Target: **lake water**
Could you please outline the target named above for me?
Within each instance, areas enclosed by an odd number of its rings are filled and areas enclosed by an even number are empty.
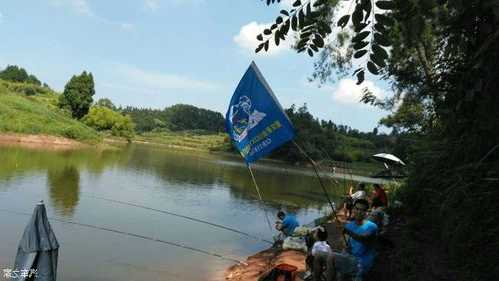
[[[236,233],[182,218],[103,199],[109,199],[166,211],[227,226],[271,241],[275,232],[268,227],[265,217],[265,210],[273,224],[275,214],[280,208],[295,212],[300,222],[307,223],[329,211],[317,178],[310,175],[259,165],[253,170],[264,199],[264,205],[260,202],[248,171],[240,159],[200,153],[171,151],[165,148],[143,145],[131,145],[114,150],[45,151],[14,147],[0,147],[0,273],[5,269],[12,269],[19,241],[30,216],[11,212],[31,213],[38,201],[44,200],[51,225],[60,244],[58,268],[58,280],[72,281],[139,280],[166,280],[173,281],[222,280],[223,271],[234,262],[179,247],[126,235],[58,221],[65,220],[136,234],[175,243],[240,260],[270,245]],[[342,185],[334,187],[330,180],[326,180],[331,195],[336,201],[344,190]]]

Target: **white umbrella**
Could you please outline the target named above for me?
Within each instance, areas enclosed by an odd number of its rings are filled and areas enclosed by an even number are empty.
[[[404,166],[406,165],[404,162],[397,157],[391,154],[384,153],[380,153],[372,156],[374,158],[379,161],[383,162],[387,162],[397,164]]]

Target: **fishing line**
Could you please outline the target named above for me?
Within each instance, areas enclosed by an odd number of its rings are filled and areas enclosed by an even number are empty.
[[[182,218],[193,221],[209,225],[218,228],[233,232],[253,239],[258,241],[263,242],[270,244],[273,244],[273,242],[253,235],[248,233],[243,232],[233,228],[218,224],[203,220],[183,215],[174,213],[169,211],[152,208],[132,203],[101,197],[90,195],[84,195],[82,196],[96,199],[110,202],[119,204],[131,206],[152,211],[169,215]]]
[[[253,173],[251,167],[249,163],[247,163],[247,166],[249,170],[254,184],[258,195],[265,213],[265,217],[270,231],[272,231],[272,227],[270,221],[268,217],[267,211],[264,204],[263,203],[263,199],[261,195],[260,191]]]
[[[219,258],[225,260],[233,262],[237,262],[239,264],[246,264],[246,263],[237,259],[229,257],[216,253],[201,249],[178,243],[147,236],[124,231],[109,228],[105,227],[92,225],[73,221],[60,219],[51,217],[48,217],[49,220],[85,227],[114,233],[137,238],[169,245],[189,250],[207,255]],[[4,209],[0,209],[0,211],[13,214],[19,215],[32,216],[32,214],[21,212]]]
[[[292,141],[293,143],[298,149],[311,163],[313,167],[318,179],[320,184],[327,199],[329,203],[335,217],[336,221],[338,221],[338,219],[335,208],[330,198],[319,174],[317,168],[315,161],[293,140]]]

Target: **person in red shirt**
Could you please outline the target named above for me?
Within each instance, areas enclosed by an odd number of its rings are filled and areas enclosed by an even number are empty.
[[[371,200],[372,207],[387,207],[388,205],[388,201],[386,193],[380,184],[374,184],[374,190],[373,194],[372,201]]]

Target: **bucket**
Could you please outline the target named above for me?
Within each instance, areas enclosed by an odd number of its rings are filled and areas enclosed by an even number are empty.
[[[295,266],[288,264],[283,263],[276,266],[275,267],[280,273],[277,278],[276,281],[295,281],[296,279],[297,272],[296,272],[298,268]]]

